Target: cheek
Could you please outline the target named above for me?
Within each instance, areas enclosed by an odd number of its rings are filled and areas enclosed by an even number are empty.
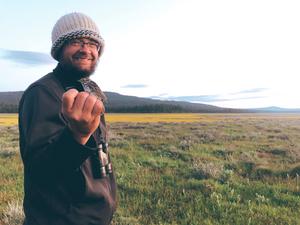
[[[61,55],[61,59],[60,57],[61,61],[59,62],[66,63],[71,63],[73,61],[72,56],[75,54],[71,51],[63,51]]]
[[[68,58],[75,54],[77,50],[69,46],[63,46],[61,50],[61,58]]]
[[[62,53],[64,57],[65,58],[69,58],[73,56],[76,52],[76,51],[70,48],[65,48],[63,52]]]

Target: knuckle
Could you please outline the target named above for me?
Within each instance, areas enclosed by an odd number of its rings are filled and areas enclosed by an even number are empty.
[[[79,92],[75,89],[71,89],[67,91],[63,94],[63,98],[69,98],[73,96],[76,96],[78,93]]]
[[[89,97],[89,93],[87,92],[83,92],[85,91],[82,92],[81,91],[78,95],[83,98],[85,98]]]
[[[102,106],[101,102],[97,101],[95,105],[95,106],[97,110],[101,110],[103,108],[103,104]]]
[[[88,124],[89,123],[89,119],[86,117],[84,117],[80,119],[80,122],[84,124]]]
[[[102,101],[98,99],[97,102],[97,103],[100,107],[104,107],[104,105]]]
[[[95,96],[91,95],[89,97],[88,95],[87,101],[91,104],[96,104],[94,103],[98,100],[97,99]]]
[[[90,97],[89,98],[94,101],[97,101],[97,97],[92,94],[88,96]]]
[[[87,122],[87,118],[80,116],[76,115],[75,114],[72,118],[74,122],[76,122],[78,124],[86,124]]]
[[[65,102],[69,100],[70,98],[70,96],[68,94],[64,93],[62,97],[62,101]]]

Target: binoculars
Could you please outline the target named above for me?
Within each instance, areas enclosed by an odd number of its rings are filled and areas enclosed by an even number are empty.
[[[112,174],[112,166],[109,153],[108,150],[108,143],[102,142],[98,145],[98,150],[92,158],[93,162],[92,161],[93,172],[94,178],[103,178],[107,176],[108,175]]]

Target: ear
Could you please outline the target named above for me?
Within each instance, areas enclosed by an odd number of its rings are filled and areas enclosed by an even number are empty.
[[[64,44],[59,50],[58,48],[57,55],[58,62],[61,62],[63,54],[63,53],[65,46]]]
[[[99,59],[102,55],[103,54],[104,46],[100,45],[100,48],[98,52],[98,61]]]
[[[99,63],[101,55],[99,54],[99,50],[98,53],[97,60]]]

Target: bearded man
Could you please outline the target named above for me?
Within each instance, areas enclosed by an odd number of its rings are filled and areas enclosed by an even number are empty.
[[[81,13],[71,13],[61,17],[53,26],[51,56],[59,62],[53,71],[31,84],[24,93],[19,105],[19,123],[20,149],[24,167],[24,205],[25,218],[24,225],[105,225],[110,224],[116,208],[116,185],[108,150],[107,135],[104,114],[104,104],[105,96],[95,82],[91,81],[89,77],[95,70],[104,47],[104,42],[94,21],[89,17]]]

